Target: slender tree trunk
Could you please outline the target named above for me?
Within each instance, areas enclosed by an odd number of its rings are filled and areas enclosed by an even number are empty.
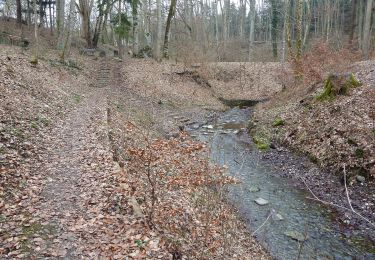
[[[272,0],[271,3],[272,15],[271,28],[272,46],[273,52],[273,56],[276,60],[278,52],[277,41],[278,35],[277,35],[278,17],[278,13],[276,0]]]
[[[56,3],[56,22],[58,39],[57,46],[58,49],[62,49],[63,47],[63,38],[64,24],[65,16],[64,18],[65,8],[65,0],[57,0]]]
[[[250,0],[250,24],[249,41],[249,61],[252,61],[253,59],[254,36],[255,26],[255,18],[256,14],[255,5],[255,0]]]
[[[117,38],[117,42],[118,48],[119,58],[122,59],[124,54],[124,47],[122,41],[122,39],[120,35],[119,34]],[[122,22],[121,18],[122,14],[122,4],[121,6],[122,0],[119,0],[118,14],[119,18],[119,26],[122,26]]]
[[[299,61],[302,55],[302,0],[297,0],[296,5],[296,31],[297,35],[296,44],[296,57]]]
[[[223,37],[224,43],[225,45],[229,37],[229,24],[230,0],[224,0],[223,22]]]
[[[38,0],[34,0],[33,2],[34,16],[34,33],[35,45],[33,51],[33,57],[32,62],[33,64],[37,64],[38,62],[39,51],[38,50],[39,46],[38,45],[38,21],[37,8],[36,1]]]
[[[132,16],[133,24],[132,29],[133,39],[132,46],[133,52],[134,54],[138,54],[138,35],[139,31],[138,20],[138,0],[132,0]]]
[[[357,25],[357,10],[358,0],[352,0],[351,20],[349,36],[349,45],[351,45],[352,47],[353,44],[355,32]]]
[[[42,0],[39,0],[39,18],[40,16],[39,23],[41,27],[43,27],[44,21],[44,12],[43,7]]]
[[[155,44],[155,56],[158,62],[159,61],[161,60],[161,46],[162,28],[162,18],[161,11],[162,7],[161,4],[161,0],[156,0],[157,10],[157,26],[156,30],[157,32]]]
[[[51,0],[49,2],[49,15],[50,21],[49,19],[50,25],[50,32],[52,36],[53,34],[53,24],[52,11],[52,7]]]
[[[287,33],[289,29],[287,28],[291,25],[288,23],[289,19],[289,0],[285,0],[284,5],[284,19],[283,32],[282,49],[282,55],[281,62],[284,63],[286,59],[287,45],[286,47],[287,34],[289,33]]]
[[[218,12],[217,7],[218,9],[217,1],[219,0],[215,0],[214,3],[214,7],[215,23],[215,36],[216,46],[219,46],[219,29],[218,16]]]
[[[359,7],[358,24],[358,41],[359,47],[362,51],[363,47],[363,19],[363,13],[364,5],[363,7],[364,0],[360,0],[359,3]]]
[[[366,12],[365,19],[363,36],[363,52],[365,59],[369,59],[370,43],[371,24],[373,0],[367,0]]]
[[[21,27],[22,21],[22,11],[21,0],[16,0],[16,7],[17,11],[16,9],[17,17],[17,22]]]
[[[306,13],[305,26],[303,40],[302,46],[303,48],[306,44],[306,43],[310,30],[311,21],[312,17],[311,17],[312,15],[310,7],[310,5],[309,1],[306,1]]]
[[[31,22],[31,11],[30,4],[30,0],[27,0],[27,21],[28,27],[30,30]]]
[[[143,11],[144,15],[143,19],[144,27],[144,33],[146,42],[145,45],[147,46],[151,46],[150,28],[150,12],[149,8],[150,8],[148,0],[143,0]]]
[[[63,63],[65,62],[65,58],[68,56],[70,50],[71,36],[72,27],[73,21],[75,14],[75,0],[71,0],[69,9],[69,13],[65,30],[65,36],[64,45],[60,58]]]
[[[244,28],[244,23],[245,17],[243,16],[244,2],[246,3],[246,0],[240,0],[240,4],[239,11],[240,15],[239,28],[239,38],[241,39],[243,38]]]
[[[330,33],[331,27],[331,14],[332,16],[331,7],[331,3],[330,1],[332,0],[326,0],[326,42],[330,41],[329,40]]]
[[[175,13],[176,4],[177,0],[171,0],[171,2],[168,15],[166,24],[166,28],[164,38],[163,52],[163,56],[164,58],[168,58],[169,39],[169,35],[170,29],[171,21]]]

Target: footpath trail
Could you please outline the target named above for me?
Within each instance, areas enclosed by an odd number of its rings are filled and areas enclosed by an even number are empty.
[[[45,158],[43,170],[48,178],[42,193],[43,200],[39,204],[38,211],[53,226],[57,227],[52,253],[59,256],[76,257],[82,253],[79,247],[80,238],[74,232],[78,225],[86,225],[97,216],[90,215],[91,208],[95,208],[101,196],[101,190],[100,180],[105,179],[107,174],[111,171],[110,156],[106,143],[105,134],[102,139],[96,134],[96,130],[105,123],[105,98],[104,89],[92,88],[92,92],[82,99],[80,106],[69,114],[63,125],[55,128],[51,133],[51,138]]]
[[[13,250],[9,256],[22,257],[77,259],[98,257],[111,239],[108,235],[108,229],[114,228],[108,223],[104,224],[106,211],[109,206],[109,194],[114,188],[107,183],[118,170],[113,162],[109,147],[106,109],[108,89],[109,88],[106,74],[110,73],[108,66],[101,64],[99,70],[95,87],[83,90],[84,94],[76,96],[77,107],[69,113],[63,121],[56,124],[50,132],[46,134],[40,144],[44,149],[39,155],[39,160],[31,165],[24,171],[29,171],[31,176],[28,185],[31,189],[29,196],[20,202],[24,209],[24,213],[19,224],[20,228],[9,232],[23,236],[17,243],[17,250]]]

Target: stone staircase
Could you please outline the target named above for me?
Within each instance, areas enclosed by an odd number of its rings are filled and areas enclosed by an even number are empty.
[[[110,73],[111,73],[108,60],[106,59],[108,58],[103,57],[100,62],[98,72],[96,84],[95,83],[96,87],[98,87],[103,88],[108,86],[110,82]]]

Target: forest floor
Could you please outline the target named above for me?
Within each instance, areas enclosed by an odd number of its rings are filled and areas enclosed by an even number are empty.
[[[223,175],[223,170],[208,164],[207,155],[203,145],[193,141],[187,136],[177,136],[181,125],[197,117],[213,116],[211,109],[223,109],[223,105],[212,96],[211,90],[205,89],[195,83],[196,99],[179,94],[184,91],[191,91],[189,84],[184,88],[178,89],[175,84],[165,85],[172,77],[158,72],[161,88],[135,84],[138,80],[148,80],[141,75],[134,79],[134,69],[157,69],[161,66],[134,66],[138,60],[121,63],[89,57],[81,57],[71,66],[57,62],[57,53],[52,52],[42,58],[37,66],[30,64],[30,53],[14,47],[2,47],[0,58],[1,81],[0,132],[1,207],[0,256],[7,258],[53,257],[69,259],[78,257],[89,258],[99,257],[121,259],[126,256],[131,258],[176,259],[191,257],[254,259],[269,259],[268,253],[250,236],[245,225],[237,218],[233,209],[225,203],[220,194],[207,187],[214,184],[219,188],[232,181]],[[148,160],[163,182],[157,182],[154,208],[150,203],[150,185],[145,164]],[[150,157],[144,157],[145,152],[150,151]],[[177,177],[169,176],[172,169]]]
[[[0,256],[5,257],[58,257],[73,258],[77,256],[92,258],[100,256],[117,259],[127,256],[137,259],[143,257],[165,259],[184,257],[206,258],[269,259],[268,254],[249,234],[243,222],[237,218],[235,210],[225,203],[221,193],[214,192],[206,187],[213,185],[221,190],[231,180],[226,178],[224,169],[216,168],[208,163],[207,149],[181,132],[185,125],[210,121],[226,108],[218,98],[232,99],[269,100],[256,106],[254,116],[258,129],[264,130],[273,148],[263,154],[264,158],[281,168],[284,175],[299,180],[300,188],[305,184],[292,172],[306,172],[304,179],[312,190],[321,198],[341,205],[345,204],[345,191],[341,176],[323,172],[313,165],[307,170],[296,170],[292,154],[280,146],[285,145],[297,151],[321,160],[320,167],[331,161],[330,168],[335,168],[342,160],[330,160],[338,156],[329,152],[339,149],[343,154],[361,149],[363,158],[349,157],[354,164],[363,161],[372,171],[374,146],[373,127],[373,98],[374,93],[371,64],[363,64],[355,73],[364,85],[331,103],[313,104],[309,112],[298,102],[305,97],[287,98],[280,102],[273,99],[283,95],[283,86],[279,78],[282,67],[277,63],[211,63],[189,66],[168,62],[158,63],[152,60],[126,58],[123,62],[112,59],[104,59],[74,55],[75,59],[69,64],[59,64],[57,52],[49,51],[36,67],[29,64],[30,52],[13,47],[2,47],[0,58],[0,169],[1,175]],[[370,220],[374,220],[375,194],[370,174],[365,176],[365,182],[350,171],[350,194],[353,207]],[[344,210],[338,219],[348,229],[357,224],[370,235],[374,233],[363,223]],[[330,133],[332,126],[341,124],[349,127],[341,129],[338,134]],[[277,117],[284,119],[284,125],[276,127],[272,125]],[[335,117],[326,117],[327,111],[332,111]],[[353,142],[347,142],[348,135]]]

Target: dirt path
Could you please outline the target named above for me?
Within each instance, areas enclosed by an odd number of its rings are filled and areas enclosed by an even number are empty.
[[[100,141],[95,131],[99,125],[105,122],[105,96],[103,90],[93,88],[91,93],[83,100],[79,107],[68,116],[64,124],[54,129],[51,133],[51,138],[48,150],[44,158],[46,161],[43,170],[48,178],[47,182],[42,193],[43,201],[37,206],[41,216],[46,216],[48,220],[52,225],[57,227],[56,234],[57,239],[51,248],[53,252],[60,256],[75,257],[79,251],[79,238],[72,232],[80,220],[90,218],[88,214],[89,208],[95,205],[96,197],[100,195],[100,191],[95,182],[100,178],[105,178],[106,173],[110,170],[106,165],[101,164],[106,158],[110,158],[109,153],[103,143],[104,139]]]
[[[105,200],[104,196],[105,190],[105,184],[110,174],[114,172],[114,165],[109,148],[106,108],[106,92],[109,88],[103,88],[107,81],[103,79],[103,73],[99,73],[101,88],[93,87],[84,90],[85,94],[76,96],[77,108],[70,112],[62,122],[56,124],[51,131],[44,136],[41,147],[45,148],[39,156],[39,161],[31,166],[28,170],[33,177],[27,182],[33,191],[29,197],[24,199],[22,203],[25,207],[24,218],[17,233],[24,235],[19,244],[19,248],[11,253],[14,256],[55,257],[69,259],[76,259],[80,257],[96,257],[99,253],[92,250],[101,240],[93,230],[96,222],[104,216],[100,213],[104,210]],[[109,73],[105,65],[106,72]]]

